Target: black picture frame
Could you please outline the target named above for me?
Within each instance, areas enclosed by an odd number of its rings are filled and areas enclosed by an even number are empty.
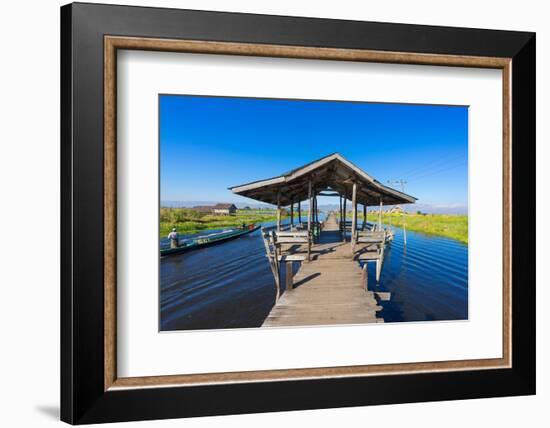
[[[76,3],[61,7],[61,420],[77,424],[338,407],[535,394],[535,78],[535,37],[534,33],[245,14]],[[512,58],[512,206],[521,207],[512,211],[512,367],[504,369],[440,372],[375,376],[119,390],[104,390],[104,244],[104,154],[103,147],[104,127],[104,35],[359,49],[436,54],[503,57]]]

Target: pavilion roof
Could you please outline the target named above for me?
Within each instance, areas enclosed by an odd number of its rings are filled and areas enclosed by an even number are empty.
[[[312,183],[313,195],[325,190],[330,189],[349,199],[352,197],[352,188],[354,181],[357,186],[357,203],[365,205],[377,205],[381,202],[386,205],[414,203],[416,198],[382,184],[338,153],[334,153],[287,172],[279,176],[251,182],[229,188],[233,193],[267,203],[277,205],[278,197],[281,206],[285,206],[308,199],[309,181]]]

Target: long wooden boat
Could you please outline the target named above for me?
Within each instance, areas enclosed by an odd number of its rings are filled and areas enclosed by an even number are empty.
[[[238,228],[211,234],[204,236],[200,236],[186,240],[180,241],[180,246],[177,248],[160,249],[160,256],[166,256],[183,253],[185,252],[218,244],[228,241],[253,232],[259,229],[260,225],[251,224],[242,228]]]

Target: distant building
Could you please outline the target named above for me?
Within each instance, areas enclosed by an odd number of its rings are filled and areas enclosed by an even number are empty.
[[[234,204],[226,203],[219,203],[215,205],[205,206],[197,206],[193,207],[193,210],[206,214],[223,215],[228,215],[235,214],[238,208]]]
[[[237,208],[234,204],[224,203],[217,203],[213,208],[213,213],[215,214],[222,215],[226,215],[235,214],[237,210]]]

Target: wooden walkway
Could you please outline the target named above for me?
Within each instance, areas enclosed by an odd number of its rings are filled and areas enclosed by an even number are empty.
[[[318,243],[313,246],[311,262],[304,262],[298,272],[294,277],[294,289],[284,292],[275,305],[264,322],[262,326],[271,327],[313,325],[355,324],[383,322],[382,318],[377,318],[377,311],[382,309],[377,303],[374,293],[365,289],[364,278],[358,262],[351,257],[349,243],[343,243],[342,238],[335,215],[331,213],[327,219]]]

